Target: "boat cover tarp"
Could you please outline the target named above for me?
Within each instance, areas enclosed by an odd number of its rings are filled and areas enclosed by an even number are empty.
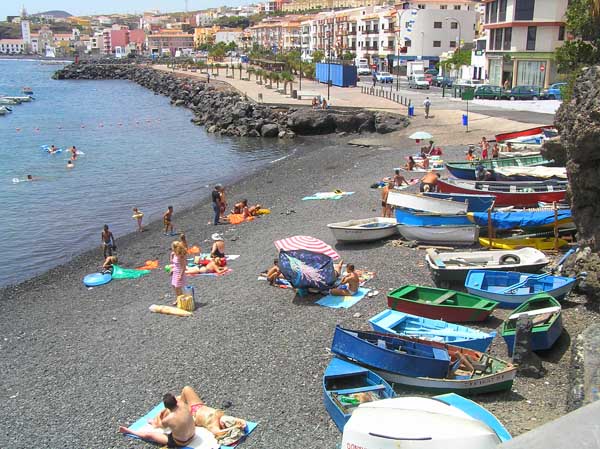
[[[326,255],[306,250],[295,250],[285,251],[283,250],[279,252],[279,268],[286,279],[296,288],[315,288],[321,290],[330,288],[335,282],[337,277],[335,272],[332,258]]]
[[[553,210],[538,210],[536,211],[526,211],[492,212],[491,217],[492,225],[499,230],[506,230],[520,228],[549,226],[553,224],[555,220],[555,214]],[[488,212],[474,212],[468,214],[470,220],[480,226],[488,226]],[[567,220],[572,218],[571,210],[563,210],[557,210],[557,221]]]
[[[555,178],[567,180],[566,167],[546,167],[542,166],[520,167],[512,166],[510,167],[501,167],[494,169],[495,172],[508,177],[513,176],[526,176],[538,178],[549,179]]]

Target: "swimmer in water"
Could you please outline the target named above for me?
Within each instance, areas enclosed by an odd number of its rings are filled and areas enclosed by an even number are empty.
[[[27,177],[27,181],[34,181],[34,179],[32,175],[30,174],[28,174]]]
[[[69,169],[75,168],[74,167],[74,165],[72,160],[68,160],[66,168]]]
[[[51,146],[48,151],[50,154],[54,154],[56,153],[58,149],[54,146],[56,145],[51,145]]]
[[[74,161],[77,159],[77,150],[75,146],[72,146],[69,150],[69,151],[71,154],[71,160]]]

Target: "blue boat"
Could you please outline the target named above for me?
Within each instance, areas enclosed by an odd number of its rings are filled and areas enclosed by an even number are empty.
[[[529,316],[533,324],[531,332],[531,342],[533,351],[550,349],[562,333],[562,324],[561,307],[557,300],[548,294],[542,293],[534,296],[516,309],[512,313],[503,324],[501,330],[501,334],[507,344],[509,356],[512,356],[516,333],[516,324],[520,316],[524,314]]]
[[[468,205],[467,212],[485,212],[492,207],[496,197],[492,195],[459,194],[435,192],[426,192],[424,195],[440,199],[443,199],[455,201],[462,203],[466,201]]]
[[[387,309],[369,319],[369,321],[373,329],[378,332],[389,333],[405,336],[437,341],[482,352],[486,352],[496,334],[495,331],[487,333],[468,327],[450,323],[440,320],[435,320],[389,309]]]
[[[537,210],[519,211],[497,212],[491,212],[490,217],[492,226],[497,230],[504,230],[532,228],[546,228],[553,227],[555,222],[559,225],[564,225],[572,222],[572,214],[570,209],[562,209],[557,211],[556,216],[554,210]],[[474,223],[480,226],[488,226],[488,212],[474,212],[468,214],[469,219]]]
[[[325,371],[323,378],[323,399],[325,407],[338,428],[341,432],[354,410],[362,403],[395,397],[395,393],[392,387],[382,378],[368,369],[345,360],[335,357],[331,361]]]
[[[466,214],[439,214],[423,212],[419,212],[407,209],[397,207],[395,210],[395,216],[398,224],[401,224],[415,226],[445,226],[468,225],[472,224]]]
[[[459,409],[473,418],[482,422],[485,424],[495,432],[501,442],[504,442],[512,439],[512,437],[508,431],[493,414],[483,407],[472,401],[454,393],[445,394],[434,396],[434,398],[451,406]]]
[[[464,285],[469,293],[499,302],[501,307],[512,308],[517,307],[538,293],[546,293],[559,300],[564,298],[575,286],[576,278],[553,276],[547,273],[536,274],[516,272],[484,270],[469,270]]]
[[[435,346],[415,341],[395,335],[368,331],[350,330],[342,328],[338,325],[335,329],[331,350],[335,354],[373,368],[405,376],[418,377],[445,378],[449,372],[450,364],[450,356],[444,346]]]

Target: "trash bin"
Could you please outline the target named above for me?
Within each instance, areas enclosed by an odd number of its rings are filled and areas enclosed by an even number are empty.
[[[294,88],[291,92],[291,98],[296,99],[297,99],[298,95],[297,94],[298,91],[295,89]]]
[[[411,117],[415,115],[414,110],[414,105],[410,105],[408,108],[408,116]]]
[[[463,114],[462,117],[462,125],[464,126],[468,126],[468,116],[467,114]]]

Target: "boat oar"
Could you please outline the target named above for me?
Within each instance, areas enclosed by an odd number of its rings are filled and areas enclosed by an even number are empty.
[[[544,278],[550,276],[550,273],[543,273],[539,275],[533,275],[529,276],[523,281],[516,284],[514,284],[499,292],[501,294],[507,294],[519,288],[524,286],[531,280],[539,280]]]

